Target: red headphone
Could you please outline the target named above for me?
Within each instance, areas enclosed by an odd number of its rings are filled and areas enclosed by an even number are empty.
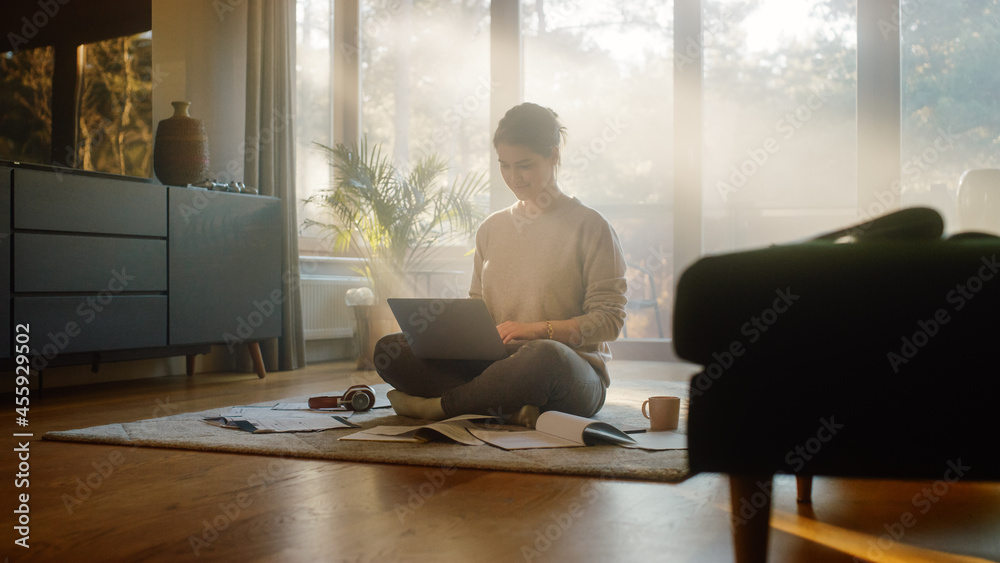
[[[366,411],[374,407],[376,397],[373,388],[367,385],[356,385],[348,388],[342,396],[329,396],[313,397],[308,400],[308,406],[312,409],[323,409],[340,408],[353,411]]]

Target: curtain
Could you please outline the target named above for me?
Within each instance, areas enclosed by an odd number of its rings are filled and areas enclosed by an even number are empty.
[[[283,304],[282,337],[276,341],[262,342],[261,347],[266,369],[295,370],[305,365],[305,346],[301,304],[296,208],[294,136],[293,132],[296,22],[294,0],[250,0],[248,4],[247,57],[246,146],[244,161],[244,177],[246,185],[258,188],[261,194],[281,198],[283,214],[282,253],[282,289],[285,300]]]

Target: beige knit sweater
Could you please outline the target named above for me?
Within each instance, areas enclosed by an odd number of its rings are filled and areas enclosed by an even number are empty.
[[[484,299],[497,325],[507,320],[526,323],[549,320],[578,319],[583,341],[574,349],[598,371],[606,385],[610,384],[606,363],[611,357],[607,342],[617,339],[624,323],[626,298],[625,261],[616,233],[604,217],[575,198],[562,195],[543,210],[518,202],[506,209],[495,212],[484,221],[477,233],[475,260],[470,296]]]

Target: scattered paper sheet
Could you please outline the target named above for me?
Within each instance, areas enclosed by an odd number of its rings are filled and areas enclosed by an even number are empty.
[[[415,443],[421,443],[429,441],[437,437],[442,436],[466,445],[483,445],[482,441],[470,434],[475,420],[493,419],[486,415],[462,415],[421,426],[381,426],[365,430],[339,438],[339,440],[372,441],[391,441]]]
[[[259,416],[259,414],[252,414],[235,415],[230,412],[223,416],[205,418],[204,421],[215,426],[238,429],[254,433],[303,432],[321,431],[338,428],[358,428],[361,427],[348,421],[345,417],[320,414],[316,416]]]
[[[545,448],[579,447],[584,444],[534,430],[517,431],[503,430],[489,430],[474,428],[468,431],[477,438],[491,445],[507,450]]]
[[[535,430],[515,431],[494,431],[478,429],[469,429],[470,433],[487,443],[507,450],[573,447],[602,444],[630,445],[635,443],[632,435],[627,435],[611,424],[556,411],[548,411],[541,414],[537,421]]]
[[[680,449],[687,449],[687,436],[673,431],[648,431],[643,433],[629,435],[636,441],[636,445],[625,445],[625,447],[656,451]]]

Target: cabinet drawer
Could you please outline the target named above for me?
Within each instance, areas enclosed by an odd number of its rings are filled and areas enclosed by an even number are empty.
[[[103,296],[96,295],[85,297],[15,297],[13,301],[14,323],[31,323],[32,348],[47,356],[52,356],[56,353],[70,353],[166,346],[167,300],[166,296]]]
[[[78,291],[91,292],[107,291],[114,293],[142,291],[167,291],[167,264],[166,241],[161,240],[23,233],[15,233],[14,238],[14,292],[27,292]]]
[[[14,169],[13,179],[14,228],[29,229],[148,236],[166,236],[166,187],[140,182],[29,170]]]

